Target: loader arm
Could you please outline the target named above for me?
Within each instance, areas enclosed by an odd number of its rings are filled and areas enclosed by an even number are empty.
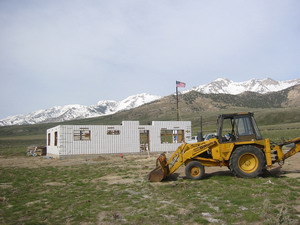
[[[169,174],[170,174],[174,173],[177,169],[187,161],[190,159],[194,158],[199,155],[206,151],[211,147],[218,143],[217,142],[217,141],[212,139],[212,140],[207,141],[205,142],[201,142],[193,144],[184,144],[179,147],[172,155],[168,161],[167,163],[169,166]]]
[[[149,181],[160,181],[167,177],[168,176],[174,173],[178,168],[189,160],[196,157],[204,152],[208,151],[209,148],[217,144],[218,144],[217,139],[209,139],[211,140],[196,143],[192,144],[189,144],[185,143],[179,146],[177,149],[171,156],[168,161],[167,159],[164,153],[163,153],[158,157],[157,162],[157,167],[153,170],[152,170],[148,176]]]

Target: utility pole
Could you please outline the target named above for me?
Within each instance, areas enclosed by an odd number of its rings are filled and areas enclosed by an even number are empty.
[[[203,136],[203,127],[202,123],[203,125],[202,117],[201,115],[200,120],[200,129],[197,134],[197,141],[200,142],[204,141]]]

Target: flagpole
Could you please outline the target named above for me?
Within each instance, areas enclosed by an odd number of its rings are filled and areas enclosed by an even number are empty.
[[[177,121],[179,121],[179,105],[178,92],[178,88],[176,84],[176,99],[177,109],[176,107],[177,111]]]
[[[176,106],[177,110],[177,121],[179,121],[179,100],[178,91],[178,87],[185,87],[186,85],[184,82],[176,81],[176,104],[177,108]]]

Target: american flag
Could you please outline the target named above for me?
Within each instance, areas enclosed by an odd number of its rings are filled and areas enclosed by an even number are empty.
[[[176,81],[176,87],[185,87],[186,85],[184,82]]]

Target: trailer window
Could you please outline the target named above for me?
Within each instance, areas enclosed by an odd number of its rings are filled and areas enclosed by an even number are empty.
[[[57,130],[54,134],[54,146],[57,146],[58,140],[58,134]]]
[[[51,144],[51,133],[48,133],[48,146],[52,145]]]
[[[161,132],[161,143],[182,143],[184,140],[184,130],[172,130],[162,129]]]
[[[91,140],[91,131],[87,129],[83,129],[85,130],[74,130],[74,141],[87,141]]]
[[[120,135],[120,130],[107,130],[107,135]]]

